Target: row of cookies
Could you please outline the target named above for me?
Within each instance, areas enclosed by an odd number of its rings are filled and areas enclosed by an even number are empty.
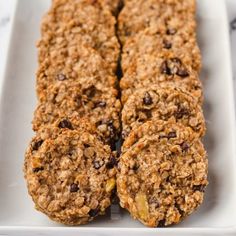
[[[134,218],[139,220],[144,224],[151,227],[172,225],[178,223],[193,212],[203,201],[204,191],[207,184],[207,172],[208,164],[205,150],[201,140],[205,133],[205,122],[202,107],[203,98],[202,87],[199,77],[201,66],[201,57],[196,38],[196,22],[195,17],[196,5],[195,0],[125,0],[123,8],[118,18],[118,34],[123,47],[122,49],[121,66],[123,73],[120,83],[123,107],[122,112],[122,137],[124,141],[117,174],[117,189],[121,206],[127,209]]]
[[[118,7],[118,1],[103,0],[99,1],[89,0],[53,0],[49,10],[43,19],[41,29],[41,39],[38,44],[38,55],[39,67],[37,73],[36,87],[38,99],[38,105],[35,111],[33,121],[33,129],[37,133],[31,141],[25,155],[24,171],[29,193],[34,201],[36,209],[42,212],[52,219],[63,224],[74,225],[84,224],[94,219],[97,215],[105,214],[106,209],[110,206],[115,183],[116,167],[116,158],[113,152],[114,146],[120,132],[120,123],[119,118],[121,106],[118,96],[116,70],[120,50],[115,31],[116,20],[113,15]]]

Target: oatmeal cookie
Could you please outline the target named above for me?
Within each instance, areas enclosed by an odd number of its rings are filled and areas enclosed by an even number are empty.
[[[173,1],[163,0],[159,1],[153,0],[138,0],[136,1],[127,1],[119,15],[118,20],[118,35],[123,45],[126,42],[127,38],[131,37],[144,30],[148,29],[149,32],[154,33],[161,35],[177,35],[183,37],[188,38],[192,35],[195,35],[196,28],[195,13],[196,9],[195,0],[189,0],[185,1],[179,0],[171,0]]]
[[[112,163],[114,158],[109,146],[103,144],[96,136],[85,130],[79,129],[75,130],[59,128],[52,126],[46,126],[40,130],[32,140],[26,152],[25,157],[24,168],[25,178],[27,182],[28,191],[34,201],[36,209],[42,212],[52,219],[58,222],[69,225],[77,225],[84,224],[92,220],[97,216],[105,213],[106,208],[111,204],[111,195],[116,183],[115,180],[116,169]]]
[[[161,227],[179,223],[183,219],[195,211],[203,201],[205,187],[208,183],[207,178],[207,173],[208,163],[205,150],[200,140],[192,135],[191,129],[185,127],[180,124],[170,123],[162,123],[148,122],[143,125],[141,133],[136,132],[137,138],[133,140],[132,145],[121,155],[118,167],[119,171],[117,175],[117,189],[121,206],[129,211],[133,217],[139,220],[144,224],[151,227]]]
[[[113,145],[118,138],[120,131],[120,124],[119,117],[121,106],[120,102],[117,98],[117,90],[110,88],[103,87],[102,83],[93,84],[93,80],[90,84],[88,78],[85,83],[65,81],[58,82],[48,88],[46,97],[40,96],[42,98],[35,112],[33,122],[33,128],[36,132],[41,126],[54,123],[59,118],[65,116],[70,116],[76,113],[81,118],[87,117],[92,123],[96,124],[97,128],[101,131],[109,144]]]
[[[149,120],[161,120],[165,121],[172,120],[173,122],[177,122],[189,127],[201,137],[205,134],[205,122],[202,109],[201,107],[192,96],[191,94],[187,92],[180,88],[174,87],[167,87],[151,86],[146,88],[140,89],[135,91],[133,95],[131,95],[125,104],[122,111],[122,125],[123,129],[122,134],[123,138],[127,137],[131,130]]]
[[[37,72],[37,81],[36,85],[38,97],[41,102],[41,98],[46,96],[45,94],[50,86],[55,83],[67,81],[70,82],[86,82],[88,76],[88,80],[93,80],[94,83],[102,83],[104,87],[115,87],[116,85],[117,79],[111,71],[109,66],[94,49],[86,47],[80,45],[64,49],[57,50],[55,51],[41,63]]]
[[[151,34],[145,31],[143,31],[128,39],[124,45],[122,52],[122,59],[121,63],[123,74],[130,68],[130,66],[136,62],[137,58],[143,57],[145,54],[158,56],[162,51],[167,52],[171,51],[177,55],[186,54],[186,57],[190,57],[190,64],[195,71],[199,72],[201,68],[201,56],[199,48],[197,44],[196,38],[192,37],[185,39],[183,37],[170,35],[165,35],[162,37],[156,34]]]
[[[140,65],[136,68],[126,72],[120,81],[120,86],[122,93],[121,101],[124,105],[127,100],[136,90],[141,88],[148,87],[151,85],[157,85],[163,87],[169,85],[182,88],[190,92],[196,99],[201,105],[203,101],[203,93],[202,84],[197,73],[189,68],[187,71],[184,64],[177,58],[164,59],[160,58],[154,58],[150,55],[146,55],[139,60],[144,62],[138,64]],[[147,60],[150,59],[150,61]]]
[[[109,10],[100,3],[100,1],[88,0],[54,0],[50,9],[43,19],[41,27],[41,39],[38,44],[39,56],[39,63],[43,62],[51,53],[60,49],[64,48],[64,49],[80,45],[83,45],[94,48],[110,66],[114,71],[116,70],[117,62],[119,55],[119,44],[115,32],[115,28],[116,20]]]

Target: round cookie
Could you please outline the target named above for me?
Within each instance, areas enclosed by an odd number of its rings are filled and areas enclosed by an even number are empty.
[[[111,203],[111,199],[112,191],[115,186],[115,178],[116,170],[113,165],[114,159],[109,146],[103,144],[96,136],[85,129],[79,129],[73,130],[66,128],[60,128],[53,126],[47,126],[38,132],[32,140],[27,150],[25,155],[24,172],[27,183],[28,191],[34,201],[36,209],[42,212],[55,221],[68,225],[77,225],[84,224],[94,219],[97,215],[104,214],[106,209]]]
[[[122,102],[125,103],[128,98],[136,89],[146,87],[150,85],[158,85],[162,86],[161,84],[171,83],[184,88],[191,93],[198,99],[200,104],[202,101],[202,86],[199,77],[198,73],[193,69],[191,64],[192,60],[188,52],[183,50],[175,51],[163,51],[156,52],[156,55],[152,54],[145,54],[137,59],[127,70],[124,75],[120,82],[120,86],[122,90]]]
[[[97,83],[98,82],[102,83],[106,87],[116,87],[116,78],[111,71],[109,66],[95,50],[91,48],[76,45],[72,47],[53,51],[50,56],[44,55],[44,61],[41,63],[37,72],[37,92],[39,100],[41,100],[41,97],[44,98],[48,88],[51,85],[63,81],[68,81],[72,82],[79,81],[84,84],[88,80],[92,80]]]
[[[109,145],[114,145],[120,132],[120,121],[119,119],[121,106],[120,102],[117,98],[117,90],[110,88],[103,87],[102,83],[95,84],[89,81],[87,77],[85,81],[84,83],[65,81],[56,83],[48,88],[47,92],[47,96],[43,97],[36,110],[35,110],[33,122],[33,129],[36,131],[44,125],[54,123],[58,118],[75,114],[81,118],[86,117],[92,122],[103,135]]]
[[[96,50],[115,72],[116,70],[120,47],[115,31],[116,20],[107,7],[99,1],[89,0],[54,0],[50,9],[43,19],[41,27],[41,33],[42,37],[38,44],[39,52],[39,61],[41,62],[51,53],[63,48],[70,48],[75,46],[82,45],[93,48]]]
[[[127,39],[131,37],[144,30],[148,29],[149,32],[161,35],[162,36],[166,34],[173,35],[178,35],[187,38],[195,34],[196,27],[195,16],[195,1],[191,0],[183,1],[175,0],[171,1],[161,0],[163,1],[149,0],[138,0],[136,1],[127,1],[119,15],[118,20],[118,35],[123,45],[124,45]]]
[[[190,58],[191,66],[194,70],[199,72],[201,68],[201,56],[199,48],[197,44],[197,41],[195,37],[190,37],[186,39],[177,35],[176,36],[170,35],[165,35],[161,38],[160,35],[147,33],[149,31],[142,31],[127,40],[122,50],[122,59],[121,63],[123,74],[130,68],[130,65],[134,64],[138,58],[143,57],[144,54],[153,55],[158,56],[160,52],[164,51],[168,52],[171,51],[178,55],[183,53],[187,54],[184,56]]]
[[[136,130],[136,138],[133,137],[128,149],[121,155],[118,167],[117,182],[117,190],[121,206],[129,211],[133,217],[150,227],[161,227],[179,223],[183,219],[195,211],[203,201],[205,187],[208,183],[207,178],[207,173],[208,163],[203,145],[199,139],[194,137],[191,130],[179,124],[159,122],[146,122],[141,129]]]
[[[136,90],[133,95],[131,95],[125,104],[122,111],[122,125],[123,129],[122,134],[124,140],[133,128],[134,129],[149,120],[161,120],[166,121],[171,120],[174,122],[180,123],[191,128],[199,137],[203,136],[205,132],[205,121],[202,109],[193,96],[182,89],[177,87],[169,86],[164,87],[154,86],[149,86],[149,87],[141,89]]]

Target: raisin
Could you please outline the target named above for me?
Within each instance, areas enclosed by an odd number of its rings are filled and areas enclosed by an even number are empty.
[[[77,192],[79,189],[78,185],[74,183],[70,185],[70,192]]]
[[[73,129],[71,122],[65,119],[61,121],[58,126],[60,128],[64,128]]]
[[[144,96],[143,101],[144,105],[151,105],[153,102],[151,95],[147,92],[146,92]]]
[[[32,149],[35,151],[37,151],[42,144],[43,142],[43,140],[40,140],[36,142],[32,145]]]

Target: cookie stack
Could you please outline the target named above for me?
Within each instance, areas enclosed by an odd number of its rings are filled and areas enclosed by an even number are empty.
[[[102,214],[111,203],[112,191],[115,187],[116,161],[112,151],[119,136],[120,130],[119,118],[121,106],[118,98],[116,68],[120,50],[115,31],[116,20],[113,15],[118,7],[118,1],[70,0],[53,0],[51,7],[43,19],[41,30],[41,39],[38,44],[38,55],[39,67],[37,73],[37,82],[36,86],[38,99],[38,103],[33,120],[33,130],[37,132],[26,151],[24,171],[29,192],[35,203],[36,208],[44,213],[54,220],[69,225],[83,224],[94,219],[97,215]]]
[[[122,116],[122,136],[124,140],[119,165],[119,172],[117,178],[117,189],[121,206],[127,209],[133,217],[139,220],[144,224],[151,227],[172,225],[177,223],[190,214],[202,203],[205,188],[207,184],[207,169],[208,164],[205,150],[201,140],[205,133],[205,122],[202,109],[203,96],[201,83],[199,79],[199,74],[201,67],[201,57],[196,38],[196,22],[195,18],[196,6],[195,0],[125,0],[123,8],[118,17],[118,34],[123,47],[121,64],[123,75],[120,84],[123,105]]]

